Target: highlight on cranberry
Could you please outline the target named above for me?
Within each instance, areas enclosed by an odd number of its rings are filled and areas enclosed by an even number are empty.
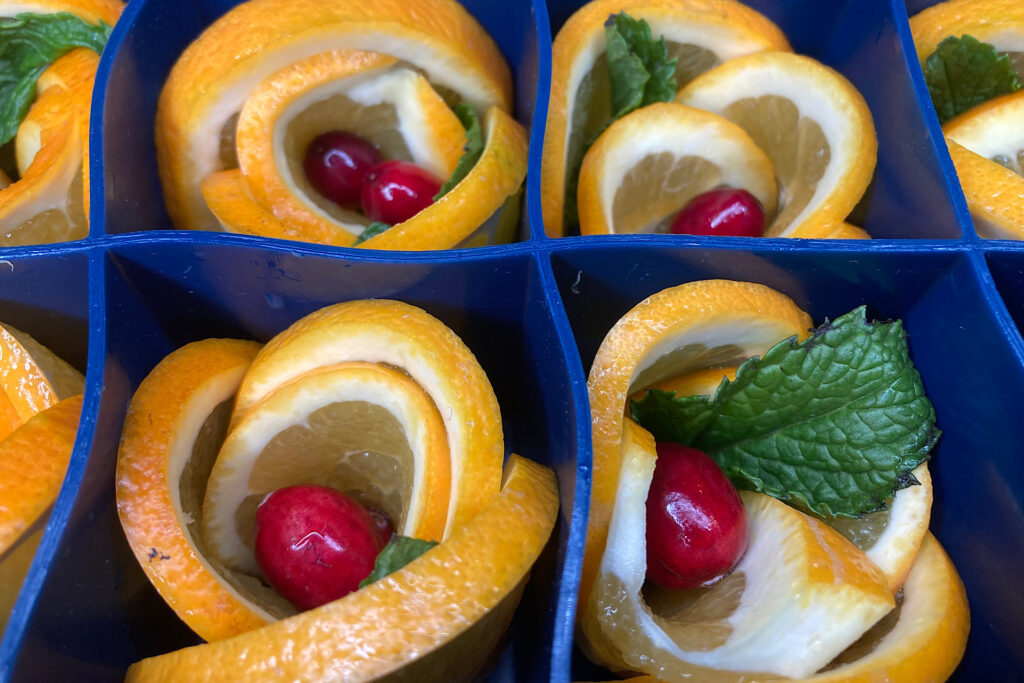
[[[348,132],[334,130],[323,133],[312,140],[305,151],[304,168],[308,181],[321,195],[342,206],[359,207],[360,194],[366,175],[383,160],[379,151],[367,140]]]
[[[676,444],[660,442],[657,446],[658,457],[646,504],[647,579],[657,585],[668,589],[686,589],[713,584],[732,570],[742,556],[747,544],[747,519],[742,502],[735,488],[715,462],[702,451]]]
[[[311,609],[341,597],[358,589],[359,583],[372,572],[377,555],[390,538],[391,522],[381,511],[372,513],[348,496],[331,488],[314,485],[297,485],[276,490],[266,496],[257,509],[255,551],[257,562],[268,583],[299,610]]]
[[[699,195],[690,200],[677,215],[670,226],[669,233],[676,234],[734,236],[745,236],[758,237],[762,236],[766,227],[766,218],[763,208],[758,200],[746,190],[734,188],[719,188]]]
[[[373,168],[366,177],[361,191],[361,200],[363,211],[372,221],[378,221],[393,225],[409,219],[431,204],[441,188],[442,182],[427,171],[410,162],[402,161],[386,161]]]

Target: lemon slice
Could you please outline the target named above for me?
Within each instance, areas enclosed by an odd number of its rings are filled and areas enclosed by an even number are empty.
[[[678,86],[684,85],[696,76],[720,63],[742,55],[771,50],[789,50],[784,34],[766,17],[734,0],[599,0],[585,4],[563,25],[553,43],[552,79],[542,161],[542,206],[545,229],[550,237],[562,236],[571,226],[563,225],[568,174],[574,172],[584,155],[585,147],[611,119],[604,25],[610,15],[625,12],[635,19],[647,20],[655,39],[663,35],[668,45],[670,57],[678,57],[676,77]]]
[[[184,53],[175,65],[160,96],[156,120],[158,162],[169,212],[176,226],[191,228],[217,228],[216,222],[199,192],[199,181],[215,171],[227,168],[221,157],[222,139],[230,141],[234,136],[234,120],[251,92],[262,82],[287,66],[329,50],[348,49],[380,52],[406,63],[422,73],[447,101],[467,101],[481,113],[494,104],[508,111],[512,100],[511,75],[496,45],[466,10],[454,0],[383,0],[372,3],[324,3],[317,0],[260,0],[239,4],[211,25]]]
[[[323,308],[299,320],[268,343],[254,361],[238,391],[232,425],[238,425],[248,411],[277,388],[311,370],[351,361],[386,364],[407,373],[430,397],[442,419],[447,437],[451,469],[451,489],[444,535],[479,511],[498,489],[504,446],[499,408],[490,383],[473,354],[451,329],[421,309],[398,301],[381,299],[348,302]]]
[[[258,343],[223,339],[210,339],[186,345],[164,358],[142,382],[129,405],[119,447],[115,477],[118,514],[130,546],[145,574],[167,603],[189,627],[206,640],[216,640],[257,628],[294,612],[293,608],[255,578],[227,570],[207,554],[205,542],[199,532],[207,477],[227,428],[233,397],[245,371],[260,348]]]
[[[320,195],[309,183],[302,165],[307,146],[318,134],[331,130],[342,130],[364,138],[380,149],[384,158],[411,161],[437,177],[447,179],[456,166],[465,142],[464,126],[422,75],[396,63],[396,59],[375,53],[342,50],[325,53],[295,63],[262,82],[246,100],[238,120],[236,139],[238,162],[254,200],[282,221],[304,231],[327,233],[331,228],[348,231],[354,240],[370,221],[359,212],[345,209]]]
[[[584,604],[597,573],[618,485],[624,413],[628,396],[665,379],[707,368],[734,367],[751,356],[761,354],[781,340],[794,336],[805,339],[811,328],[811,319],[789,298],[763,285],[723,280],[708,280],[688,283],[656,293],[633,308],[608,332],[593,361],[588,380],[594,452],[589,518],[580,590],[580,604]]]
[[[82,404],[82,395],[77,395],[61,401],[35,415],[0,442],[0,549],[0,556],[4,555],[55,501],[64,479],[75,441]]]
[[[633,438],[629,432],[642,429],[627,420],[621,473],[606,545],[594,589],[585,608],[582,634],[598,629],[605,647],[615,647],[619,659],[603,662],[614,669],[646,672],[670,681],[691,677],[712,681],[730,671],[800,677],[814,673],[855,641],[895,605],[882,573],[860,550],[822,523],[769,496],[747,491],[740,493],[748,518],[748,547],[734,571],[712,587],[687,591],[644,590],[646,563],[646,500],[657,458],[651,436]]]
[[[1008,55],[1018,74],[1024,77],[1024,7],[1015,0],[948,0],[936,4],[920,12],[910,19],[910,25],[919,61],[923,67],[926,60],[936,49],[941,41],[950,36],[960,37],[965,34],[993,45],[998,52]]]
[[[444,534],[450,490],[450,465],[444,424],[432,400],[410,376],[390,367],[369,363],[349,362],[314,370],[281,386],[253,406],[227,436],[210,474],[203,511],[203,533],[210,551],[227,567],[258,576],[259,569],[254,554],[256,507],[268,493],[280,488],[305,483],[327,486],[353,496],[361,504],[385,511],[400,534],[439,542]]]
[[[674,103],[660,103],[641,108],[616,121],[597,139],[584,158],[579,178],[578,205],[581,234],[665,232],[674,215],[693,197],[721,185],[745,189],[755,196],[770,216],[775,212],[776,186],[771,162],[743,129],[716,115]]]
[[[771,237],[823,237],[846,219],[870,183],[876,161],[877,142],[871,114],[862,96],[845,77],[812,59],[778,51],[737,58],[698,77],[679,92],[675,101],[719,114],[743,128],[771,160],[779,186],[779,211],[764,234]]]
[[[994,162],[1024,177],[1024,90],[1014,93],[995,98],[974,107],[945,123],[942,128],[946,136],[969,150]]]
[[[545,545],[556,521],[559,495],[553,471],[512,454],[506,466],[503,486],[477,515],[455,529],[450,538],[388,576],[331,603],[234,638],[185,649],[141,661],[129,669],[126,681],[172,679],[215,681],[257,680],[272,670],[274,675],[289,680],[399,681],[473,680],[500,637],[510,618],[527,573]]]

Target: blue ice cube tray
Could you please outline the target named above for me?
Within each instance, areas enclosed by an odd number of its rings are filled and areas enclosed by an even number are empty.
[[[954,682],[1024,680],[1024,616],[1017,579],[1024,567],[1024,340],[1024,246],[977,238],[919,69],[902,0],[747,0],[781,27],[796,50],[838,69],[858,87],[872,109],[879,140],[878,167],[859,215],[872,241],[816,241],[641,235],[548,239],[540,214],[540,162],[550,78],[552,36],[581,2],[577,0],[467,0],[463,2],[493,36],[514,70],[518,119],[532,133],[521,241],[510,245],[431,253],[369,252],[220,233],[170,230],[157,175],[153,137],[154,109],[163,82],[180,52],[212,21],[235,4],[234,0],[131,0],[102,57],[92,110],[91,235],[80,242],[0,250],[0,319],[28,331],[87,374],[85,404],[71,465],[0,645],[0,680],[120,681],[130,662],[200,641],[165,605],[139,569],[117,521],[113,485],[114,462],[125,409],[139,383],[164,355],[187,342],[212,336],[268,339],[300,317],[329,303],[368,297],[394,297],[422,307],[454,329],[477,355],[493,384],[502,409],[507,448],[547,464],[557,471],[562,505],[553,540],[540,558],[491,681],[612,680],[615,676],[587,662],[574,644],[573,627],[592,472],[586,373],[605,332],[639,300],[665,287],[708,277],[762,282],[789,295],[818,322],[865,303],[877,318],[901,318],[909,331],[911,351],[944,431],[932,464],[935,493],[931,528],[953,558],[967,588],[972,612],[971,636]],[[933,3],[910,1],[911,13]]]

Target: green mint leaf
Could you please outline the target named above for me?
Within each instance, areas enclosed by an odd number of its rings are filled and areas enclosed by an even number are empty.
[[[663,36],[655,41],[647,21],[634,19],[624,12],[611,16],[605,26],[607,47],[606,51],[610,83],[612,119],[615,120],[636,109],[653,103],[670,101],[674,98],[676,89],[675,73],[677,59],[669,59],[667,44]]]
[[[360,589],[400,569],[417,558],[431,548],[439,544],[435,541],[428,541],[395,534],[390,540],[386,546],[381,550],[376,559],[374,568],[370,575],[359,584]]]
[[[375,221],[369,224],[357,238],[353,245],[353,246],[361,244],[371,238],[384,232],[393,226],[383,222]]]
[[[643,400],[631,403],[631,415],[659,441],[672,441],[695,447],[709,454],[739,488],[756,490],[825,516],[856,517],[883,508],[895,491],[915,483],[911,471],[924,461],[941,432],[935,427],[935,413],[909,357],[905,332],[900,322],[868,322],[862,306],[814,331],[806,341],[786,340],[769,349],[762,358],[751,358],[740,367],[733,382],[724,381],[714,397],[676,397],[670,392],[651,391]]]
[[[101,53],[113,28],[103,23],[92,25],[69,13],[39,14],[24,13],[8,18],[0,18],[0,146],[13,139],[35,96],[37,79],[49,64],[75,47],[85,47]]]
[[[676,73],[677,58],[669,59],[665,37],[653,38],[649,24],[644,20],[636,20],[623,12],[609,17],[605,24],[606,46],[612,116],[585,142],[577,158],[567,160],[563,222],[567,228],[578,224],[577,195],[579,174],[585,154],[601,134],[615,121],[638,108],[654,103],[672,101],[676,93]]]
[[[462,154],[450,178],[443,184],[438,193],[434,196],[433,201],[437,201],[445,195],[467,176],[478,161],[482,154],[485,146],[480,120],[472,106],[464,103],[460,103],[452,108],[466,130],[467,141]]]
[[[993,45],[979,41],[967,34],[959,38],[951,36],[943,40],[925,62],[924,76],[938,117],[943,123],[974,106],[999,95],[1015,92],[1021,89],[1022,85],[1008,56],[999,54]]]

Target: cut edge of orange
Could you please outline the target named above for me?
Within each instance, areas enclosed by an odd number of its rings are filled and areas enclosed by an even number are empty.
[[[242,377],[260,347],[258,343],[235,340],[211,339],[188,344],[163,359],[141,383],[129,406],[119,447],[116,469],[116,499],[119,518],[135,557],[157,591],[186,624],[206,640],[217,640],[259,627],[275,619],[265,610],[241,595],[213,566],[187,531],[189,521],[182,507],[180,483],[205,422],[219,405],[232,399]]]
[[[181,650],[138,662],[129,669],[126,681],[149,680],[172,674],[198,680],[235,680],[264,673],[271,662],[280,675],[297,679],[367,680],[391,674],[422,656],[435,653],[481,619],[519,585],[542,550],[555,524],[559,498],[553,471],[513,454],[506,465],[502,488],[477,515],[455,530],[449,538],[397,571],[338,600],[234,638]],[[451,651],[452,660],[486,657],[487,652]]]
[[[565,233],[564,210],[568,150],[572,112],[579,85],[603,48],[604,24],[611,14],[625,12],[636,19],[646,19],[652,26],[652,35],[658,39],[660,24],[672,22],[682,26],[695,24],[709,27],[708,38],[732,31],[749,41],[754,51],[777,50],[790,50],[789,43],[780,29],[766,17],[741,3],[730,0],[715,0],[711,2],[675,2],[671,0],[598,0],[584,5],[567,20],[555,37],[552,46],[552,75],[541,167],[542,213],[546,232],[549,237],[560,237]]]
[[[446,535],[475,515],[498,490],[504,447],[500,409],[491,384],[475,356],[452,329],[422,309],[393,299],[351,301],[326,307],[307,315],[273,338],[258,354],[239,388],[231,425],[236,425],[255,403],[279,386],[310,370],[347,361],[383,362],[405,371],[429,393],[445,424],[451,456],[451,494],[445,531]]]
[[[512,102],[512,75],[496,44],[466,9],[453,0],[383,0],[370,4],[327,4],[314,0],[264,0],[237,5],[208,28],[179,58],[161,92],[156,113],[156,132],[158,164],[169,213],[176,227],[209,228],[212,218],[198,189],[199,180],[220,169],[216,151],[224,123],[240,109],[248,94],[265,78],[298,60],[332,49],[349,49],[385,52],[426,72],[432,83],[445,86],[481,112],[493,104],[509,112]]]
[[[487,135],[484,149],[481,156],[468,174],[445,195],[409,219],[363,242],[360,246],[369,249],[432,250],[453,248],[469,236],[501,208],[508,198],[519,190],[526,176],[528,157],[528,139],[525,131],[519,123],[499,108],[491,107],[483,118]]]
[[[637,377],[639,364],[654,350],[670,351],[664,344],[692,338],[696,340],[717,330],[735,328],[748,336],[742,351],[746,357],[762,353],[775,344],[791,336],[803,338],[809,335],[812,325],[810,317],[785,295],[760,284],[725,280],[703,280],[684,284],[657,292],[632,308],[609,331],[598,350],[588,376],[588,393],[590,398],[593,448],[593,468],[589,515],[579,594],[580,604],[586,604],[601,561],[615,499],[622,456],[621,450],[624,413],[632,382]],[[735,345],[739,340],[734,338],[727,343]]]
[[[990,239],[1024,239],[1024,177],[998,164],[975,153],[948,137],[946,142],[962,188],[978,235]]]
[[[0,390],[7,398],[22,423],[41,411],[54,405],[59,401],[84,392],[84,378],[81,373],[27,333],[8,324],[0,323]]]

